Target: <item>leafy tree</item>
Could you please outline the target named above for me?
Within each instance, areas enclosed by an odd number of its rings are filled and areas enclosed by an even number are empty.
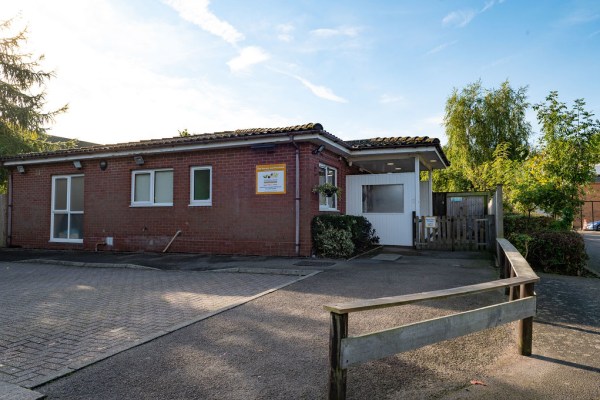
[[[12,155],[25,152],[49,150],[64,147],[65,143],[48,143],[46,133],[47,125],[54,121],[55,116],[66,111],[67,105],[53,111],[45,111],[46,97],[44,86],[47,81],[54,76],[53,72],[44,71],[40,67],[43,56],[35,57],[28,53],[21,52],[22,43],[26,41],[26,28],[11,36],[8,32],[13,20],[0,21],[0,32],[5,32],[5,36],[0,36],[0,155]],[[0,171],[0,192],[6,181],[6,171]]]
[[[448,142],[444,149],[451,163],[451,167],[434,174],[434,189],[440,191],[488,190],[498,183],[507,183],[505,172],[514,166],[514,161],[523,161],[527,156],[529,147],[528,140],[531,134],[531,126],[525,119],[525,113],[528,107],[525,87],[514,90],[507,80],[501,84],[500,89],[484,89],[479,81],[468,85],[460,91],[455,88],[447,100],[444,121]]]
[[[570,111],[565,103],[559,101],[557,92],[553,91],[547,97],[545,102],[534,105],[534,109],[537,113],[538,121],[542,128],[542,137],[540,141],[541,167],[540,173],[537,178],[537,204],[545,211],[562,218],[565,227],[570,227],[577,211],[582,204],[582,200],[585,187],[594,180],[595,174],[594,165],[600,161],[600,153],[598,149],[598,138],[600,134],[600,121],[593,119],[594,114],[585,110],[585,101],[581,99],[576,99]]]

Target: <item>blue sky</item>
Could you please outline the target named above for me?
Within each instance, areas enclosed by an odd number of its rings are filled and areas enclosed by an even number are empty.
[[[529,102],[540,103],[551,90],[557,90],[563,102],[584,97],[588,108],[600,118],[600,1],[538,1],[528,0],[418,1],[214,0],[52,0],[2,0],[0,20],[18,15],[14,27],[29,26],[28,51],[45,54],[44,66],[57,74],[47,87],[49,108],[68,103],[71,109],[53,124],[51,134],[102,143],[110,143],[176,136],[179,130],[202,133],[242,128],[284,126],[320,121],[329,132],[346,139],[386,136],[429,136],[445,140],[442,123],[445,102],[452,90],[481,79],[485,88],[493,88],[508,78],[514,88],[529,85]]]

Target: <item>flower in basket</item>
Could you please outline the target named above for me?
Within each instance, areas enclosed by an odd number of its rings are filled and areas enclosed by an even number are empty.
[[[318,185],[313,188],[313,193],[318,193],[322,194],[327,197],[331,197],[337,194],[339,194],[340,190],[340,188],[330,183],[323,183],[325,184]]]

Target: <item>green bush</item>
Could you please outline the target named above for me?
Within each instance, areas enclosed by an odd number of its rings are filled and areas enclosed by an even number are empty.
[[[559,222],[550,217],[540,216],[529,217],[525,215],[513,214],[515,215],[506,215],[504,218],[504,230],[507,239],[509,235],[514,234],[526,233],[551,230],[557,230],[558,224]]]
[[[327,228],[318,234],[315,240],[317,244],[317,250],[320,255],[330,258],[347,258],[354,253],[355,247],[351,239],[351,234],[349,231],[330,228]]]
[[[545,272],[557,273],[567,275],[581,275],[584,270],[588,257],[585,251],[585,246],[583,237],[578,233],[570,231],[560,231],[556,232],[550,231],[531,233],[531,240],[528,246],[529,250],[526,259],[534,269],[541,270]]]
[[[534,269],[542,271],[567,275],[581,275],[588,257],[586,253],[583,237],[575,232],[564,229],[561,222],[549,217],[530,217],[523,215],[507,215],[504,220],[505,237],[516,247]]]
[[[342,240],[347,236],[343,234],[338,236],[328,231],[344,231],[349,234],[349,238],[353,248],[347,256],[336,256],[339,257],[347,257],[354,253],[359,253],[367,249],[374,244],[378,243],[379,239],[376,235],[371,223],[365,218],[361,216],[342,215],[334,214],[323,214],[313,218],[311,229],[314,246],[318,254],[327,257],[334,257],[331,255],[326,255],[324,251],[335,246],[327,242],[336,238]],[[340,246],[347,250],[349,246],[345,244]]]
[[[533,239],[530,235],[522,233],[511,233],[506,236],[507,240],[515,246],[515,247],[520,253],[526,260],[529,252],[529,245]]]

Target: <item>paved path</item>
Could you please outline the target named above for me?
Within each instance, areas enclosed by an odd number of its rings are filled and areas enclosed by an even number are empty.
[[[365,259],[342,263],[319,274],[236,308],[115,356],[36,389],[51,399],[308,399],[323,399],[326,393],[329,314],[321,307],[327,303],[439,289],[491,280],[497,275],[489,260],[474,260],[447,254],[436,259],[406,256],[394,262]],[[506,347],[514,348],[513,335],[509,325],[350,368],[348,374],[349,399],[425,398],[444,389],[461,387],[465,380],[476,378]],[[504,297],[498,293],[487,293],[476,296],[456,298],[451,301],[433,302],[410,305],[394,310],[388,309],[356,314],[350,317],[350,334],[354,335],[488,304]]]
[[[89,268],[11,263],[0,263],[0,380],[26,387],[33,387],[52,379],[206,317],[217,311],[248,301],[258,294],[296,281],[299,276],[259,274],[175,271],[142,270],[106,268]]]
[[[585,241],[586,251],[589,257],[588,264],[588,268],[596,272],[599,277],[600,275],[600,232],[591,232],[587,231],[582,233]]]
[[[538,298],[538,313],[534,321],[533,353],[531,357],[518,356],[511,351],[504,355],[488,373],[484,374],[479,378],[488,386],[475,386],[465,383],[465,389],[450,394],[442,399],[490,399],[499,400],[528,399],[535,400],[557,399],[600,400],[600,279],[543,274],[539,274],[542,282],[535,287]]]

